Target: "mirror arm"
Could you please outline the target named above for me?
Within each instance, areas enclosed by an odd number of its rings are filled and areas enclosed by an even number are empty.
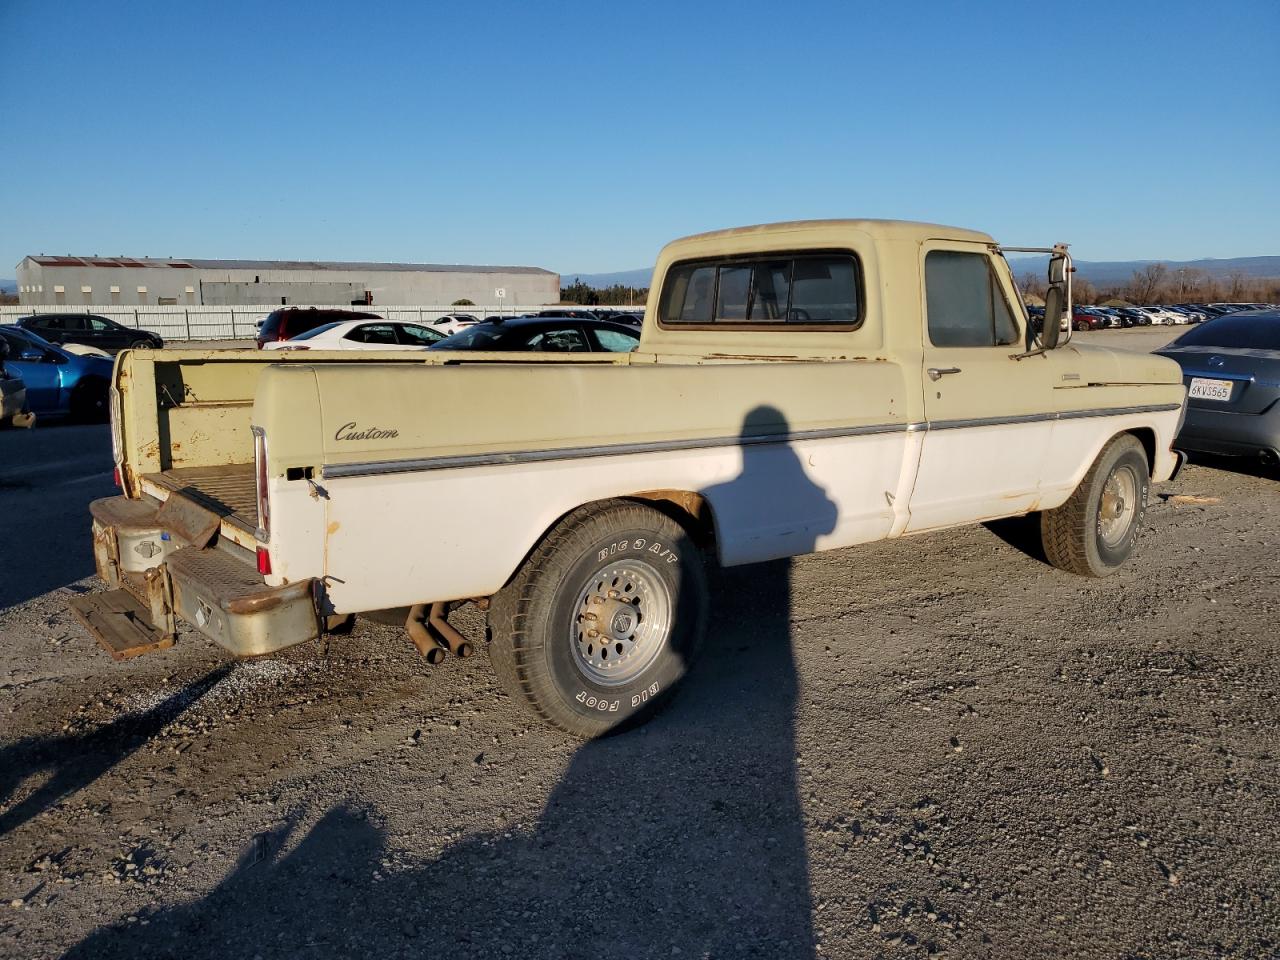
[[[1047,350],[1042,346],[1023,352],[1009,355],[1009,359],[1017,361],[1037,356],[1043,356],[1047,355]]]

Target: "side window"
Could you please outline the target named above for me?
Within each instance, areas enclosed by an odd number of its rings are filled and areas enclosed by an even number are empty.
[[[367,324],[355,328],[345,335],[344,339],[371,344],[386,344],[393,345],[397,344],[394,328],[388,324],[377,325],[373,324]]]
[[[534,335],[527,341],[526,346],[530,351],[551,352],[589,352],[589,347],[581,331],[575,328],[542,331]]]
[[[596,328],[594,332],[596,339],[604,351],[613,352],[630,352],[638,346],[639,341],[638,337],[615,330],[604,328]]]
[[[929,339],[934,346],[984,347],[1015,344],[1018,340],[1018,330],[986,254],[939,250],[929,252],[925,259],[926,304]]]
[[[444,337],[441,333],[413,324],[401,324],[400,328],[402,335],[401,342],[408,345],[429,345],[440,341]]]
[[[37,329],[56,330],[62,330],[66,328],[65,322],[65,318],[60,316],[53,316],[42,318],[34,325]]]
[[[789,321],[796,322],[852,324],[858,322],[859,310],[854,262],[851,258],[819,257],[797,258],[792,285],[791,302],[787,317]]]
[[[748,295],[751,285],[752,266],[748,264],[744,265],[723,266],[719,268],[715,315],[716,321],[743,321],[747,320],[748,302]]]
[[[750,320],[759,322],[784,322],[787,318],[791,286],[792,261],[780,260],[753,264],[752,275]]]
[[[71,331],[83,332],[88,329],[88,324],[86,318],[82,316],[70,316],[65,319],[65,325],[64,329]]]
[[[796,324],[856,326],[860,318],[858,263],[851,254],[797,254],[760,259],[677,265],[667,273],[659,307],[659,321],[664,324]]]
[[[93,331],[102,333],[113,332],[114,328],[109,322],[102,318],[94,317],[89,317],[89,323]]]

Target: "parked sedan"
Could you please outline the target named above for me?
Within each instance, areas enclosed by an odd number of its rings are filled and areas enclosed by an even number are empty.
[[[300,308],[293,307],[275,310],[258,324],[256,339],[257,348],[261,349],[269,343],[288,340],[323,325],[344,321],[367,320],[383,320],[380,316],[372,313],[332,309]]]
[[[1259,456],[1274,465],[1280,457],[1280,310],[1227,314],[1196,326],[1157,353],[1180,363],[1188,393],[1186,419],[1173,445],[1178,449],[1230,455]]]
[[[515,351],[550,352],[630,352],[639,344],[639,331],[632,326],[606,321],[560,317],[517,317],[498,321],[489,321],[471,326],[433,346],[434,350]]]
[[[465,314],[448,314],[429,322],[429,326],[447,336],[454,334],[466,327],[480,322],[479,318],[473,315]]]
[[[423,350],[446,339],[446,334],[423,325],[378,319],[326,323],[285,341],[270,341],[264,344],[266,349],[279,350],[380,350],[396,349]]]
[[[156,333],[124,326],[108,318],[91,314],[56,313],[28,316],[15,321],[16,325],[35,334],[48,342],[55,344],[80,344],[110,353],[129,348],[141,349],[150,348],[158,349],[164,346],[164,340]]]
[[[1151,317],[1140,308],[1136,307],[1125,307],[1117,309],[1126,325],[1131,327],[1138,326],[1149,326],[1152,322]]]
[[[27,330],[14,326],[0,326],[0,336],[9,346],[9,354],[4,363],[5,367],[24,381],[26,388],[26,403],[30,412],[42,417],[70,416],[79,420],[97,421],[105,419],[107,412],[108,392],[113,364],[111,359],[73,354]]]
[[[1100,329],[1111,325],[1110,318],[1091,307],[1078,306],[1074,309],[1072,319],[1072,326],[1074,330],[1080,331]]]

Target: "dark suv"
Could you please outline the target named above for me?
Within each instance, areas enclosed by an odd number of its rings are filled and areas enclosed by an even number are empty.
[[[59,344],[71,343],[94,347],[112,353],[127,348],[163,348],[164,340],[154,332],[126,327],[108,318],[96,315],[71,313],[36,314],[16,320],[16,325],[31,332],[52,343]]]
[[[363,312],[310,308],[284,308],[274,311],[265,318],[258,331],[256,338],[257,347],[261,350],[267,342],[287,340],[325,324],[367,319],[384,319],[379,315]]]

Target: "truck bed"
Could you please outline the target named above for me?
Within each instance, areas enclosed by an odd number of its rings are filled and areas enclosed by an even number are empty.
[[[219,514],[223,520],[252,537],[258,526],[256,495],[252,463],[177,468],[142,475],[143,489],[163,500],[175,492]]]

